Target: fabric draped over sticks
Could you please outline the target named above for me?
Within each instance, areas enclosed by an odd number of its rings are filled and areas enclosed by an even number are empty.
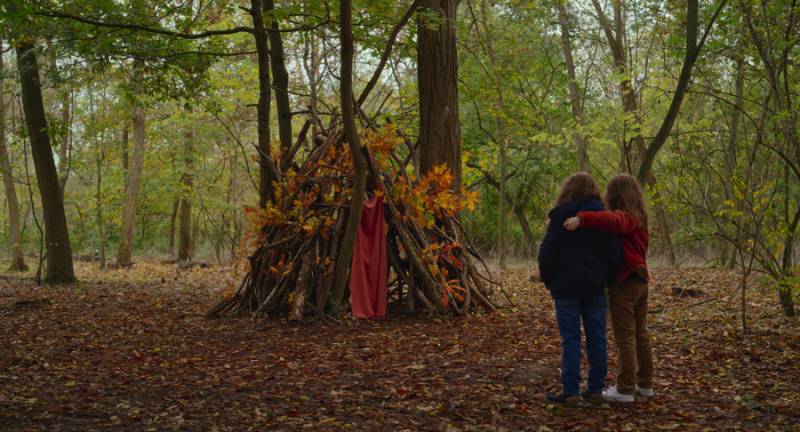
[[[353,317],[369,319],[377,319],[385,317],[387,305],[388,266],[387,261],[387,243],[384,213],[384,205],[382,197],[376,196],[364,203],[362,217],[357,236],[352,260],[349,287],[351,294],[351,305]]]

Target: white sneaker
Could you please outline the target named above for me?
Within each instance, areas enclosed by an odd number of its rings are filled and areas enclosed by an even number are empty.
[[[654,393],[653,389],[640,387],[637,384],[636,389],[636,393],[642,396],[647,397],[653,397]]]
[[[607,389],[603,391],[603,397],[606,401],[624,403],[630,403],[634,402],[635,398],[634,394],[622,394],[618,392],[616,386],[612,386]]]

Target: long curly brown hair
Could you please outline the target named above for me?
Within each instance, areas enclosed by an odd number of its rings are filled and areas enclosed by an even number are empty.
[[[592,199],[601,200],[599,189],[594,179],[587,172],[580,172],[572,175],[565,179],[555,202],[555,207],[570,202],[578,202]]]
[[[611,179],[607,186],[604,200],[606,205],[609,210],[620,210],[625,211],[632,215],[638,220],[641,227],[646,230],[648,229],[648,218],[644,199],[643,190],[638,181],[633,176],[626,174],[620,174]]]

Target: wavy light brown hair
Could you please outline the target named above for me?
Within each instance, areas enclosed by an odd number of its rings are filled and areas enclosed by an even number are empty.
[[[620,174],[611,179],[607,186],[604,200],[606,205],[609,210],[618,210],[625,211],[632,215],[638,220],[641,227],[646,230],[648,229],[648,218],[644,199],[643,190],[638,181],[633,176],[626,174]]]
[[[594,179],[587,173],[583,172],[579,172],[572,175],[565,179],[555,202],[555,207],[570,202],[578,202],[592,199],[601,200],[599,189]]]

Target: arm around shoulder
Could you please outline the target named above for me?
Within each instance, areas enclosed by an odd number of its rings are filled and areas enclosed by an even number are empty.
[[[618,234],[628,234],[639,228],[639,222],[635,217],[625,211],[617,210],[605,210],[603,211],[591,211],[579,212],[578,215],[582,227],[600,230]]]

